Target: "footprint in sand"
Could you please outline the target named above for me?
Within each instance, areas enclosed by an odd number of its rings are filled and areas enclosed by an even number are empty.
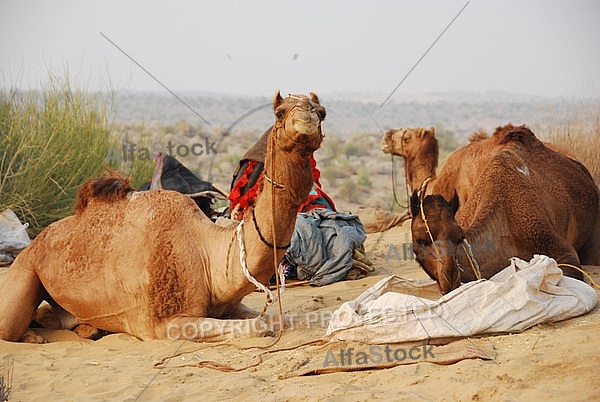
[[[316,311],[325,306],[324,301],[324,297],[322,296],[312,296],[312,297],[304,302],[300,305],[300,309],[303,313],[304,312]]]

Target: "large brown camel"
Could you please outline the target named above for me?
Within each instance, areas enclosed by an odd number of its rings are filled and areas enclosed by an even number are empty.
[[[442,292],[446,293],[458,287],[460,283],[475,280],[477,276],[489,278],[508,265],[509,258],[515,256],[528,260],[535,254],[545,254],[562,263],[579,267],[583,264],[600,265],[600,197],[598,189],[587,169],[580,163],[560,149],[543,143],[525,126],[516,127],[509,124],[496,130],[491,137],[481,133],[475,133],[469,144],[450,155],[434,180],[413,194],[411,201],[413,220],[411,226],[415,253],[422,267],[439,285]],[[466,238],[471,243],[478,267],[468,257],[462,242]],[[563,266],[566,275],[582,279],[581,272]]]
[[[488,141],[475,146],[470,145],[489,138],[485,131],[476,131],[470,136],[468,145],[455,151],[447,160],[456,162],[443,167],[445,179],[438,187],[436,170],[438,165],[439,149],[438,141],[435,135],[435,128],[415,127],[417,128],[403,128],[387,130],[382,140],[382,152],[403,157],[405,161],[405,171],[407,183],[413,192],[419,189],[422,184],[426,179],[430,179],[428,185],[425,189],[426,194],[440,193],[442,191],[446,199],[452,199],[457,202],[456,209],[467,201],[469,195],[481,171],[486,167],[490,159],[498,150],[485,149],[491,145]],[[545,146],[570,158],[576,159],[569,151],[552,143],[544,142]],[[456,192],[457,198],[452,197]],[[500,144],[500,149],[504,145]]]
[[[283,99],[278,91],[273,100],[275,119],[265,159],[265,179],[254,206],[250,208],[241,227],[220,227],[207,218],[190,198],[174,191],[162,190],[133,192],[124,178],[116,174],[89,181],[80,188],[74,214],[50,225],[17,257],[0,286],[0,339],[17,341],[26,334],[34,310],[44,298],[65,315],[76,318],[77,322],[87,324],[107,331],[128,333],[141,339],[163,339],[218,340],[241,336],[264,336],[267,330],[257,313],[241,304],[243,298],[256,289],[243,272],[240,259],[239,235],[245,248],[245,259],[250,275],[265,285],[275,272],[274,257],[280,262],[293,233],[298,207],[306,200],[313,183],[309,157],[322,143],[321,122],[327,114],[316,95],[291,95]]]

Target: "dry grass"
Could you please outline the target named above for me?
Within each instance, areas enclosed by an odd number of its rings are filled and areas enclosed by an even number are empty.
[[[554,127],[550,129],[544,139],[566,149],[570,152],[581,162],[585,165],[592,175],[597,185],[600,184],[600,114],[591,122],[583,123],[577,122],[563,126]]]
[[[3,358],[3,360],[0,364],[0,402],[4,402],[9,400],[10,394],[12,390],[12,382],[14,371],[14,354],[9,354]]]

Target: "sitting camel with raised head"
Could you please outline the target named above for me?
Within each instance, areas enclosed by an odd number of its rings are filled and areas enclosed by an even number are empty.
[[[283,99],[278,91],[273,102],[275,118],[265,159],[266,166],[262,188],[244,223],[228,228],[215,225],[190,198],[174,191],[162,190],[135,192],[123,176],[113,174],[87,182],[80,188],[74,214],[50,225],[18,256],[0,285],[0,304],[3,310],[0,320],[0,339],[14,341],[21,339],[27,331],[33,312],[43,299],[77,321],[111,332],[128,333],[141,339],[161,339],[218,340],[241,336],[264,336],[267,331],[263,321],[256,318],[258,314],[241,304],[243,298],[257,288],[243,272],[240,256],[243,247],[249,274],[262,284],[266,284],[275,272],[274,259],[281,261],[293,233],[298,207],[306,200],[313,183],[309,157],[322,143],[321,123],[327,114],[316,95],[291,95]]]
[[[529,259],[535,254],[545,254],[555,259],[558,263],[569,264],[580,268],[582,264],[596,265],[600,263],[600,197],[598,188],[586,168],[572,157],[553,150],[558,148],[541,143],[526,126],[515,127],[509,124],[496,130],[491,137],[479,133],[473,136],[470,143],[449,156],[434,180],[425,180],[411,198],[413,247],[418,261],[424,269],[439,285],[442,292],[446,293],[458,287],[461,283],[481,278],[489,278],[507,266],[510,258],[516,256],[522,259]],[[564,266],[563,270],[566,275],[582,279],[580,271]],[[462,239],[469,239],[475,259],[470,257]]]
[[[438,163],[439,151],[438,141],[435,135],[435,128],[408,128],[390,129],[386,131],[382,140],[382,152],[384,153],[403,157],[405,164],[404,168],[406,177],[406,181],[412,192],[416,191],[427,178],[435,179],[436,175],[436,171]]]

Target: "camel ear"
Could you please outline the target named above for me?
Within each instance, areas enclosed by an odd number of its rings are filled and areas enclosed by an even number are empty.
[[[283,101],[283,98],[281,97],[280,90],[277,90],[273,99],[273,108],[274,110],[278,108],[277,107],[281,105]]]
[[[320,104],[319,98],[318,97],[315,93],[311,92],[309,93],[311,101],[315,103]]]
[[[435,136],[435,127],[431,126],[433,127],[430,127],[429,132],[431,132],[431,134]]]

